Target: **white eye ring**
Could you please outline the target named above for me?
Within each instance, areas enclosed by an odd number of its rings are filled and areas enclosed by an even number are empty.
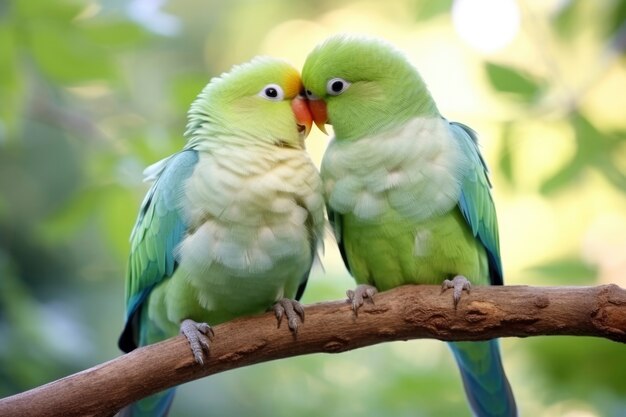
[[[273,101],[280,101],[284,99],[284,91],[279,85],[275,84],[268,84],[262,88],[258,95],[266,99]]]
[[[351,83],[339,77],[330,79],[327,83],[327,93],[330,95],[336,96],[341,94],[348,89]]]

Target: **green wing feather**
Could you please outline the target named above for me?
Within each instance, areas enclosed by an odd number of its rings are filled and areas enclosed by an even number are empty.
[[[480,153],[478,146],[476,133],[469,127],[461,123],[451,122],[450,127],[455,137],[463,148],[464,154],[472,160],[472,167],[462,183],[462,190],[458,205],[472,232],[479,240],[486,249],[489,263],[490,279],[492,285],[503,285],[503,276],[499,245],[498,227],[496,213],[490,190],[491,184],[488,175],[488,169],[485,162]]]
[[[144,199],[134,228],[131,235],[131,245],[126,284],[126,324],[118,343],[120,349],[127,352],[139,346],[139,332],[141,307],[154,287],[165,279],[172,275],[177,265],[175,252],[187,229],[182,206],[185,180],[191,176],[198,159],[196,150],[186,150],[176,154],[159,164],[156,180]]]
[[[462,148],[465,155],[472,160],[471,168],[463,180],[458,206],[473,234],[486,249],[488,257],[490,276],[491,285],[502,285],[503,277],[500,254],[497,219],[495,208],[490,191],[491,185],[488,175],[488,169],[484,160],[479,152],[476,133],[469,127],[460,123],[452,122],[449,127]],[[349,264],[343,240],[342,215],[334,210],[328,204],[327,209],[329,221],[334,232],[339,249],[346,268],[350,271]]]

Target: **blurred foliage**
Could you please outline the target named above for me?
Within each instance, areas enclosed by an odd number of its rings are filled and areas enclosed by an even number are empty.
[[[494,64],[496,63],[486,62],[485,67],[489,81],[495,90],[502,93],[507,93],[516,98],[522,101],[529,102],[535,101],[542,88],[539,82],[526,74],[522,74],[518,69],[509,66]]]
[[[461,49],[449,16],[456,1],[329,1],[241,0],[228,2],[181,0],[88,1],[64,0],[51,2],[20,0],[0,3],[0,396],[11,395],[117,356],[116,340],[123,322],[123,284],[129,233],[146,186],[141,181],[142,168],[182,147],[186,108],[209,79],[261,52],[299,59],[326,34],[346,30],[370,31],[411,50],[428,74],[451,74],[447,60],[454,51],[464,65],[452,68],[454,74],[479,74],[435,96],[443,111],[468,114],[469,122],[488,134],[483,146],[493,168],[508,282],[556,285],[588,285],[610,281],[625,285],[626,132],[625,105],[626,1],[519,2],[523,26],[514,44],[500,52],[486,55]],[[435,341],[386,344],[335,356],[315,355],[248,367],[181,387],[171,415],[262,416],[446,416],[469,415],[457,372],[444,345]],[[505,364],[524,415],[622,416],[626,408],[626,388],[623,346],[608,341],[577,338],[535,338],[503,341]],[[329,242],[324,271],[315,272],[303,301],[310,302],[339,298],[352,283]],[[448,80],[424,76],[434,92],[445,90]],[[309,140],[314,159],[319,162],[318,142]],[[303,30],[282,36],[296,26]],[[441,65],[429,72],[430,61]]]

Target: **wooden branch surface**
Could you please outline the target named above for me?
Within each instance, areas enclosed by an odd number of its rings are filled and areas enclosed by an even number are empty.
[[[375,296],[375,304],[366,303],[356,318],[346,301],[325,302],[305,307],[306,319],[295,338],[284,323],[278,330],[272,313],[239,319],[214,327],[216,336],[211,347],[211,353],[204,366],[196,365],[185,338],[178,336],[157,344],[144,347],[100,365],[20,394],[0,400],[0,416],[25,417],[68,416],[112,416],[123,406],[160,390],[216,373],[261,362],[318,352],[337,353],[383,342],[424,338],[433,338],[446,341],[483,340],[498,337],[522,337],[542,335],[572,335],[601,337],[626,343],[626,291],[615,285],[592,287],[540,287],[514,286],[474,287],[469,295],[464,293],[457,308],[453,307],[450,291],[442,294],[439,286],[404,286]]]

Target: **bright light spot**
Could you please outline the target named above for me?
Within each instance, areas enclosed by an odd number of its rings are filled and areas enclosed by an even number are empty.
[[[149,30],[155,33],[166,36],[171,36],[175,35],[180,31],[182,24],[178,18],[162,11],[161,7],[165,4],[165,0],[134,0],[126,6],[129,17]]]
[[[452,9],[452,17],[455,28],[459,35],[470,45],[474,48],[485,53],[493,53],[507,46],[515,37],[519,31],[520,21],[520,12],[515,0],[455,0]]]

